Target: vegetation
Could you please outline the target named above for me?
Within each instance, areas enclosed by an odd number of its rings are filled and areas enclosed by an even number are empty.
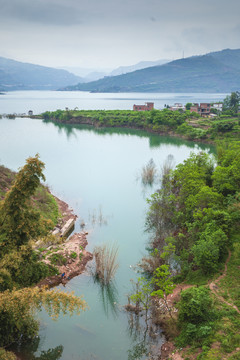
[[[74,124],[87,124],[98,128],[107,127],[124,127],[140,129],[163,134],[176,134],[190,140],[194,140],[211,142],[227,138],[230,140],[240,140],[240,131],[239,117],[237,111],[239,104],[239,92],[234,92],[224,100],[224,111],[218,114],[213,118],[206,117],[201,118],[199,114],[186,110],[185,112],[179,111],[172,111],[167,108],[160,110],[152,109],[154,110],[141,112],[128,110],[63,110],[59,110],[52,112],[46,112],[42,114],[46,122],[50,120],[57,123]]]
[[[152,231],[151,250],[152,258],[158,258],[168,266],[171,273],[170,278],[175,282],[184,281],[191,284],[196,284],[200,287],[193,287],[181,292],[181,298],[178,307],[179,311],[177,320],[179,335],[175,338],[176,344],[180,347],[191,345],[190,352],[200,346],[203,350],[197,359],[219,359],[212,354],[211,346],[217,339],[221,339],[218,354],[220,360],[227,351],[235,351],[237,347],[238,330],[229,348],[225,346],[221,333],[228,322],[231,329],[237,329],[240,318],[233,304],[239,305],[239,298],[237,268],[239,261],[239,227],[240,211],[239,204],[240,182],[240,165],[239,161],[240,151],[240,142],[232,143],[219,145],[215,160],[205,153],[193,154],[173,170],[164,171],[160,189],[152,195],[149,201],[149,210],[146,223],[148,231]],[[222,269],[228,254],[228,249],[231,249],[230,273],[217,284],[222,284],[220,293],[211,293],[206,283]],[[162,256],[167,250],[171,250],[168,256]],[[231,310],[226,313],[226,306],[231,306]],[[219,296],[228,300],[224,304]],[[155,272],[151,268],[153,279]],[[157,263],[155,259],[151,264]]]
[[[116,272],[118,268],[117,257],[118,252],[118,248],[115,244],[111,245],[103,244],[104,245],[96,246],[93,253],[94,254],[95,262],[95,269],[94,274],[99,281],[104,285],[108,285],[114,277]]]
[[[142,183],[145,185],[152,185],[155,179],[156,173],[156,167],[152,158],[147,164],[147,165],[142,168],[141,179],[142,177]]]
[[[45,179],[43,174],[44,164],[37,155],[32,158],[28,158],[25,165],[16,175],[3,167],[0,168],[1,201],[0,206],[0,319],[0,353],[1,359],[16,359],[13,353],[3,350],[11,344],[28,341],[34,338],[38,330],[38,323],[34,317],[35,311],[44,308],[55,320],[60,313],[67,314],[86,309],[86,304],[82,299],[71,294],[30,286],[38,283],[40,279],[57,272],[54,267],[48,266],[40,261],[38,253],[33,250],[32,245],[41,237],[48,236],[49,231],[53,226],[57,216],[57,211],[55,203],[49,193],[40,184],[40,180]],[[59,261],[60,254],[53,254],[54,259]],[[52,220],[47,218],[47,213],[51,214]]]
[[[97,92],[176,92],[190,93],[209,92],[215,93],[220,92],[229,92],[239,88],[240,78],[240,68],[239,63],[240,53],[240,49],[234,50],[227,49],[219,52],[214,52],[201,56],[197,56],[175,60],[161,66],[150,67],[129,73],[117,76],[109,76],[99,80],[87,83],[82,83],[64,88],[64,90],[75,90]]]

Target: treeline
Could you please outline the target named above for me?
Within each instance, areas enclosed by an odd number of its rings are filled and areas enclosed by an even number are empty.
[[[45,112],[41,115],[46,121],[50,120],[58,123],[69,124],[88,124],[97,127],[119,127],[140,129],[161,134],[176,134],[184,137],[190,140],[208,140],[212,141],[217,139],[221,139],[227,136],[232,138],[239,139],[239,118],[237,113],[230,115],[228,110],[214,118],[201,118],[199,114],[188,110],[184,112],[180,110],[178,111],[172,111],[167,108],[161,110],[141,111],[143,112],[128,110],[57,110],[53,112]]]
[[[20,343],[31,340],[36,336],[38,329],[38,322],[33,318],[34,310],[44,307],[49,314],[56,318],[60,312],[66,313],[69,309],[70,313],[85,308],[85,302],[81,299],[69,294],[49,290],[32,286],[37,284],[41,279],[57,273],[57,269],[41,262],[38,254],[34,250],[34,245],[37,240],[49,236],[49,232],[54,226],[58,216],[57,205],[49,193],[41,186],[40,181],[45,179],[43,172],[44,164],[37,155],[33,158],[28,158],[25,164],[16,175],[1,167],[1,185],[10,189],[4,194],[0,192],[3,198],[0,202],[0,355],[1,359],[15,359],[15,355],[2,349],[14,343]]]
[[[207,287],[201,285],[206,284],[215,274],[223,269],[223,264],[227,258],[229,249],[234,250],[239,262],[240,252],[239,232],[240,216],[240,143],[230,143],[218,147],[216,159],[205,153],[193,154],[173,170],[168,162],[164,165],[161,188],[153,194],[149,200],[149,210],[146,223],[147,230],[152,233],[151,250],[151,259],[141,265],[152,277],[163,264],[167,265],[170,271],[169,277],[176,283],[183,282],[198,285],[181,293],[181,299],[178,305],[177,331],[175,335],[175,340],[178,346],[192,345],[196,347],[203,347],[203,352],[197,359],[221,359],[210,354],[210,346],[215,340],[220,343],[219,348],[223,353],[235,350],[239,341],[239,330],[240,320],[235,310],[226,310],[215,303]],[[216,335],[220,323],[224,324],[224,316],[231,325],[226,341],[222,335]],[[236,276],[237,266],[232,276],[232,286],[238,288],[240,279]],[[235,305],[240,307],[239,294],[235,293]],[[224,326],[220,329],[224,335],[225,330]]]
[[[162,110],[154,110],[141,112],[129,110],[59,110],[52,112],[44,112],[42,115],[45,120],[50,120],[62,123],[71,124],[89,124],[98,127],[126,127],[153,131],[160,133],[167,133],[173,131],[179,133],[178,129],[181,125],[186,123],[187,119],[191,119],[197,116],[198,118],[198,114],[192,113],[189,111],[184,112],[176,111],[172,111],[166,108]],[[201,135],[198,131],[195,136]]]

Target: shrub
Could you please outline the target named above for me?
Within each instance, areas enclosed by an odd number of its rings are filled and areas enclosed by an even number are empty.
[[[207,345],[209,341],[209,337],[213,329],[213,322],[216,318],[216,314],[214,310],[212,299],[210,298],[209,291],[205,287],[201,286],[202,287],[196,287],[190,288],[186,290],[181,293],[181,299],[178,305],[179,311],[178,323],[181,330],[181,333],[177,340],[178,345],[183,346],[194,343],[195,342]]]
[[[70,255],[70,256],[72,259],[76,259],[77,257],[77,253],[76,252],[72,252]]]
[[[65,265],[66,265],[67,261],[67,260],[62,254],[58,253],[56,254],[52,254],[49,258],[49,259],[51,263],[51,264],[60,266]]]

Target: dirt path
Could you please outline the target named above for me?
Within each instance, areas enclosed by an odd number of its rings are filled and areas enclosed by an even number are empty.
[[[218,294],[218,287],[217,285],[221,279],[222,279],[226,276],[227,270],[227,265],[232,255],[230,250],[228,248],[228,257],[225,263],[225,266],[223,274],[219,276],[216,280],[209,283],[209,287],[210,289],[220,301],[224,302],[224,303],[233,308],[240,314],[240,311],[237,306],[233,304],[233,301],[231,302],[226,301],[222,296]],[[231,298],[230,299],[231,301]]]
[[[228,267],[228,262],[230,261],[231,255],[232,255],[230,250],[228,248],[228,257],[225,263],[224,271],[216,280],[209,283],[209,287],[210,289],[220,301],[224,302],[224,303],[233,308],[240,314],[240,311],[237,306],[232,303],[234,302],[229,302],[225,300],[222,296],[218,294],[218,288],[217,284],[226,276]],[[165,360],[169,359],[174,360],[184,360],[180,354],[179,353],[179,352],[174,353],[175,349],[174,344],[171,342],[167,342],[162,345],[161,350],[161,355],[160,360]],[[174,304],[180,300],[181,291],[182,291],[193,286],[194,285],[180,284],[178,285],[177,285],[172,294],[168,295],[167,299],[169,306],[174,307]],[[227,359],[231,356],[230,355],[234,355],[236,353],[240,350],[240,347],[233,352],[233,353],[226,357],[223,359]]]

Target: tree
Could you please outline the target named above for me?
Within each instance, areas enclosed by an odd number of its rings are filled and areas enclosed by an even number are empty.
[[[238,91],[234,92],[232,92],[231,95],[227,95],[223,102],[223,111],[231,111],[236,114],[238,111],[240,100],[240,92]]]
[[[47,220],[41,219],[40,214],[30,206],[30,202],[31,196],[33,196],[37,188],[40,184],[40,179],[45,180],[43,173],[44,163],[39,160],[39,155],[27,159],[26,164],[23,168],[21,168],[17,175],[14,183],[10,190],[7,193],[4,199],[0,204],[0,238],[6,238],[1,245],[0,257],[3,252],[5,253],[10,250],[19,247],[28,243],[30,239],[35,238],[42,234],[43,234]]]
[[[164,301],[166,307],[172,319],[171,310],[168,305],[167,300],[167,296],[172,293],[175,287],[175,286],[171,277],[171,273],[169,270],[169,266],[167,265],[161,265],[161,266],[157,268],[154,272],[153,276],[152,281],[156,290],[151,293],[151,296],[156,296]]]
[[[192,103],[187,103],[185,106],[186,110],[190,110],[190,109],[192,105]]]
[[[80,297],[73,296],[73,293],[67,294],[68,293],[53,290],[49,290],[36,287],[34,288],[24,288],[20,290],[6,291],[0,293],[0,347],[9,345],[11,343],[26,340],[35,336],[38,330],[38,323],[33,317],[35,310],[39,310],[43,307],[51,317],[55,320],[57,319],[60,313],[66,314],[68,311],[71,315],[75,312],[80,313],[80,310],[86,310],[86,302]]]
[[[200,239],[193,247],[192,249],[194,256],[194,260],[195,262],[201,269],[205,274],[211,273],[217,269],[219,257],[219,248],[218,246],[210,236],[209,238],[204,239],[204,238]]]
[[[138,280],[136,284],[135,285],[136,289],[134,294],[130,296],[130,298],[134,303],[136,305],[136,309],[138,312],[142,310],[145,310],[145,321],[147,325],[147,319],[148,311],[150,306],[151,296],[152,287],[151,280],[146,279],[145,277],[140,277],[142,278],[138,278]]]
[[[195,341],[201,343],[204,339],[208,339],[210,334],[212,330],[212,326],[211,322],[216,318],[216,314],[214,310],[213,302],[209,294],[209,290],[202,286],[200,287],[194,287],[184,290],[181,294],[181,299],[178,305],[179,311],[178,320],[178,324],[181,330],[181,333],[177,340],[177,344],[180,346],[184,346],[192,343]]]

